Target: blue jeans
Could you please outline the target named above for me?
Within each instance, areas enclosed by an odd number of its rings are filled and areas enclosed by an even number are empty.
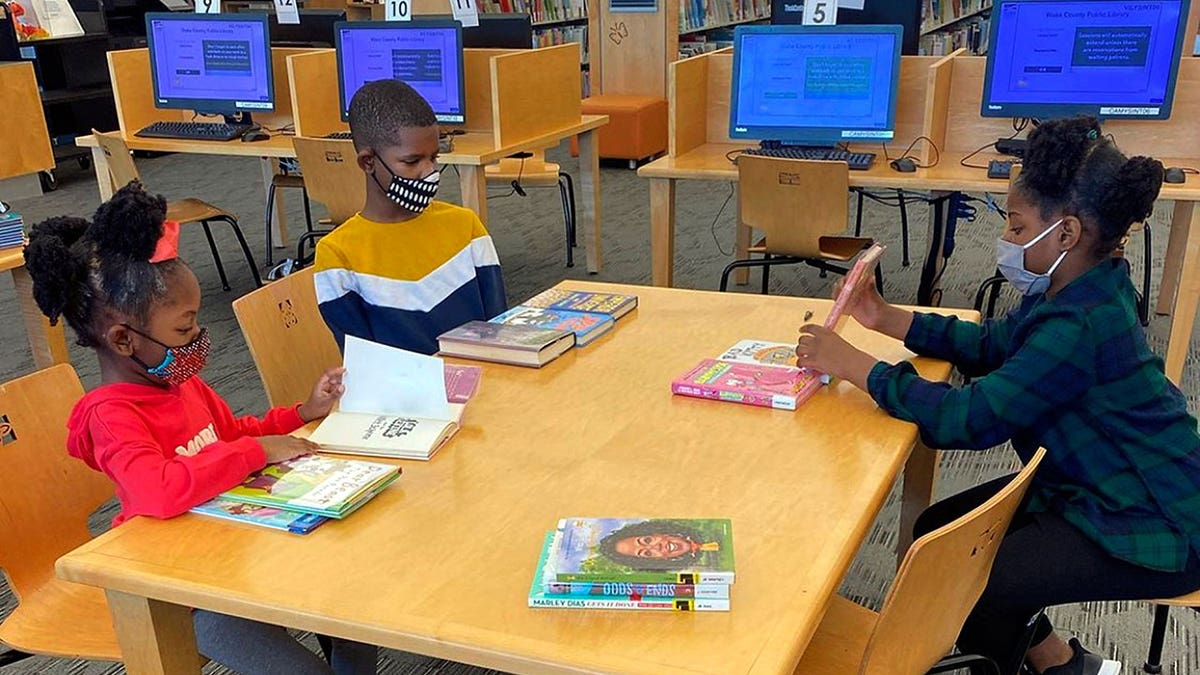
[[[192,612],[198,651],[211,660],[243,675],[365,675],[376,675],[377,650],[375,646],[332,637],[333,649],[328,663],[289,635],[286,628],[232,616],[197,609]]]

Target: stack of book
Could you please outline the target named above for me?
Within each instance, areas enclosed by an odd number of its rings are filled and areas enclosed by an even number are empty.
[[[637,297],[633,295],[550,289],[503,313],[487,322],[474,321],[439,336],[439,350],[442,355],[537,367],[543,366],[574,346],[585,346],[612,329],[616,321],[637,307]]]
[[[22,217],[18,213],[11,211],[0,212],[0,249],[9,249],[23,246],[25,241],[24,225]]]
[[[395,480],[402,472],[398,467],[377,463],[312,455],[307,455],[268,466],[247,478],[242,484],[192,509],[193,513],[302,534],[309,533],[330,519],[341,519],[358,509]]]
[[[556,530],[546,533],[528,598],[529,607],[593,609],[622,609],[670,611],[730,611],[730,587],[734,581],[734,559],[731,521],[727,519],[674,519],[580,518],[561,519]]]

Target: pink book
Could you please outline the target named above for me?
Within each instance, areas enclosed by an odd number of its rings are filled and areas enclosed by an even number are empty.
[[[874,271],[885,248],[882,244],[875,243],[862,253],[846,276],[842,289],[835,300],[834,305],[824,323],[825,328],[834,330],[842,316],[846,306],[863,283],[874,283]]]
[[[761,365],[706,359],[672,383],[672,392],[679,395],[725,401],[778,409],[794,410],[821,387],[820,373],[789,367]]]
[[[465,404],[477,392],[482,375],[482,368],[477,366],[461,365],[446,363],[444,367],[444,376],[448,403]]]

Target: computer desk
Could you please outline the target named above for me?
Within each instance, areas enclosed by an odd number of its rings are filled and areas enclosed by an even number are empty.
[[[932,474],[913,471],[931,464],[914,426],[890,417],[850,383],[836,381],[793,412],[673,396],[668,383],[702,358],[718,354],[741,338],[794,339],[777,317],[828,313],[828,300],[733,294],[566,281],[560,288],[637,294],[640,307],[618,321],[611,333],[538,369],[482,363],[484,385],[468,405],[462,430],[429,462],[399,461],[404,475],[359,511],[302,537],[189,514],[168,521],[136,517],[58,560],[58,574],[68,580],[106,588],[126,666],[132,675],[199,672],[189,608],[200,608],[515,673],[791,674],[902,470],[906,497],[901,532],[928,503],[928,492],[912,499],[914,485],[930,487]],[[737,579],[730,612],[666,613],[528,608],[527,598],[544,533],[569,516],[728,517],[733,521]],[[939,382],[950,377],[949,363],[913,356],[898,341],[850,324],[849,339],[883,360],[911,359],[921,375]],[[951,310],[963,319],[978,320],[975,311]]]
[[[869,171],[849,171],[851,187],[904,189],[943,198],[954,192],[1007,194],[1009,181],[986,178],[986,170],[961,166],[960,160],[985,143],[1013,134],[1011,119],[983,119],[979,115],[985,59],[956,53],[946,57],[903,57],[902,79],[898,107],[897,141],[888,144],[894,156],[907,146],[910,139],[923,134],[933,139],[942,153],[935,167],[902,174],[891,169],[877,146],[851,146],[881,154]],[[673,285],[676,182],[680,180],[737,181],[737,168],[725,155],[753,144],[727,137],[732,56],[727,50],[674,63],[671,68],[672,121],[669,155],[639,168],[638,175],[650,181],[652,281],[657,286]],[[1164,184],[1159,199],[1174,201],[1169,240],[1156,312],[1173,316],[1165,360],[1165,373],[1176,383],[1180,382],[1200,298],[1200,230],[1190,228],[1200,206],[1200,177],[1192,175],[1185,184]],[[1200,167],[1200,128],[1193,123],[1200,115],[1200,58],[1184,58],[1180,68],[1172,120],[1160,122],[1107,121],[1103,128],[1114,135],[1124,153],[1159,157],[1165,166]],[[933,203],[916,304],[929,307],[939,303],[947,202]],[[738,226],[736,256],[745,259],[752,238],[749,228]],[[970,160],[984,166],[991,159],[1007,159],[985,151]],[[922,165],[933,160],[927,143],[920,143]],[[912,132],[913,116],[923,116],[921,134]],[[1181,150],[1196,154],[1192,159],[1178,157]]]

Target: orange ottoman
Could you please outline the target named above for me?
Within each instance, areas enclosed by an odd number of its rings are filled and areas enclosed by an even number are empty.
[[[610,116],[610,122],[597,130],[600,158],[626,159],[630,161],[630,167],[634,169],[640,160],[651,158],[666,151],[668,143],[668,107],[666,99],[648,96],[618,95],[598,95],[582,100],[582,114],[601,114]],[[578,141],[574,136],[571,140],[571,156],[578,156]]]

